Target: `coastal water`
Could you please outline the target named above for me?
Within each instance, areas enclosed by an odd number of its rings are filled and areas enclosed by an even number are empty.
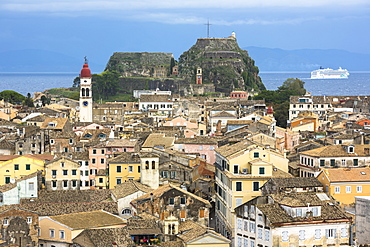
[[[261,72],[260,76],[267,89],[274,90],[281,86],[284,81],[289,78],[297,78],[305,82],[305,88],[314,95],[370,95],[370,72],[349,72],[351,73],[348,79],[312,80],[310,78],[310,72]],[[78,73],[12,73],[0,72],[0,92],[4,90],[13,90],[26,96],[29,93],[40,92],[52,88],[71,87],[74,79],[80,74]]]
[[[289,78],[297,78],[305,82],[304,88],[313,95],[321,96],[324,95],[370,95],[370,72],[350,72],[349,79],[310,79],[310,72],[261,72],[260,76],[264,84],[268,90],[275,90],[282,85],[285,80]]]

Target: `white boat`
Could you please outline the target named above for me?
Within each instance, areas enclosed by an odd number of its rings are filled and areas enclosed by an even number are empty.
[[[342,69],[340,66],[338,70],[329,69],[331,68],[323,69],[321,66],[320,69],[312,71],[311,74],[311,79],[348,79],[349,73],[347,70],[348,69]]]

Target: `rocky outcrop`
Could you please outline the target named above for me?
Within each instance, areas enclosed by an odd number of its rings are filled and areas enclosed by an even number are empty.
[[[172,53],[150,53],[146,52],[136,53],[131,53],[115,52],[110,58],[107,65],[105,70],[112,71],[116,71],[122,74],[123,77],[168,77],[170,70],[171,59],[173,59]]]
[[[197,68],[202,68],[202,73],[203,83],[207,84],[211,83],[215,85],[217,91],[227,93],[236,88],[250,91],[252,90],[257,91],[265,89],[260,77],[258,75],[259,71],[252,58],[250,58],[247,51],[241,49],[238,45],[235,37],[232,36],[227,38],[202,38],[198,39],[195,45],[181,55],[179,61],[179,76],[191,82],[195,82],[196,72]]]

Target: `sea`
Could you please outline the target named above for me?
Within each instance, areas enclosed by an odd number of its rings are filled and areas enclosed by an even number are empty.
[[[370,71],[366,72],[350,72],[349,79],[327,79],[323,80],[319,79],[310,79],[310,72],[260,72],[259,74],[264,84],[268,90],[275,90],[284,83],[283,82],[289,78],[297,78],[305,82],[305,89],[313,95],[321,96],[324,95],[370,95]],[[55,73],[49,72],[45,73],[15,72],[0,72],[0,92],[4,90],[12,90],[26,96],[29,93],[41,92],[47,89],[56,88],[67,88],[73,86],[73,80],[80,74],[75,72]]]

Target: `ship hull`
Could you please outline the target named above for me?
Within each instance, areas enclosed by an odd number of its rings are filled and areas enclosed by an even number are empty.
[[[339,68],[338,70],[329,69],[329,68],[327,69],[322,69],[316,70],[311,72],[311,79],[348,79],[349,73],[346,69]]]

